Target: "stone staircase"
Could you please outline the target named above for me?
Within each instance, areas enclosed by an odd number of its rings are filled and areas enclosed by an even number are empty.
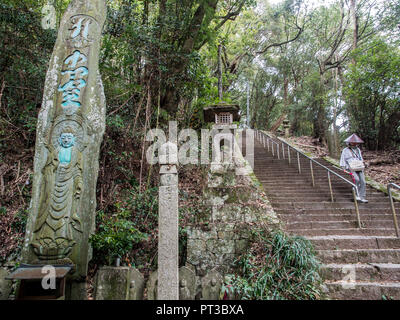
[[[279,160],[275,157],[256,139],[255,144],[255,174],[261,183],[276,212],[285,224],[286,231],[292,234],[303,236],[311,241],[317,251],[319,257],[323,264],[323,274],[329,299],[400,299],[400,240],[396,237],[388,196],[367,186],[367,194],[368,204],[359,204],[360,217],[363,228],[358,229],[355,207],[353,199],[351,186],[337,178],[332,178],[332,186],[334,194],[335,202],[331,203],[330,192],[326,170],[314,166],[315,187],[312,186],[309,160],[300,156],[302,174],[298,174],[297,157],[289,167],[288,160]],[[343,172],[337,169],[322,159],[315,159],[320,163],[344,176]],[[400,204],[395,202],[396,210],[400,212]]]

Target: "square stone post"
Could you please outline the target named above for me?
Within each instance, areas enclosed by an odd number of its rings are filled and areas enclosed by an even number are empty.
[[[176,145],[170,142],[168,142],[161,147],[159,161],[161,166],[160,171],[159,206],[159,229],[158,260],[158,300],[179,300],[179,244],[178,225],[179,221],[178,206],[178,185],[177,156],[178,154]]]

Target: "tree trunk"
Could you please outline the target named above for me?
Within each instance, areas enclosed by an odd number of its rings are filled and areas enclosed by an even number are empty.
[[[350,13],[352,22],[353,38],[353,45],[352,43],[353,50],[356,50],[358,46],[358,26],[357,7],[357,0],[350,0]],[[356,60],[354,57],[353,60],[352,59],[354,65],[356,64]]]
[[[183,56],[177,61],[168,66],[168,71],[162,75],[162,84],[161,108],[167,111],[170,115],[174,115],[176,113],[180,99],[179,94],[179,89],[181,88],[182,84],[177,81],[172,84],[167,82],[167,78],[171,79],[177,76],[181,73],[184,72],[188,64],[188,60],[187,56],[195,50],[199,50],[200,48],[195,47],[198,43],[201,36],[200,30],[204,22],[206,16],[211,10],[215,13],[218,2],[218,0],[207,0],[198,6],[189,25],[180,40],[180,48],[177,53]],[[166,7],[166,0],[160,0],[160,16],[162,11],[166,12],[165,5]]]
[[[223,97],[223,85],[222,78],[223,74],[222,65],[222,46],[220,43],[218,46],[218,88],[219,100],[222,101]]]
[[[284,75],[284,94],[283,92],[284,107],[282,115],[279,118],[273,125],[271,128],[271,131],[274,132],[278,129],[283,122],[287,116],[289,110],[288,109],[289,102],[288,99],[289,78],[286,74],[285,74]]]

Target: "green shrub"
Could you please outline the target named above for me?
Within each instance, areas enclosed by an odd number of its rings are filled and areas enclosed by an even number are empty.
[[[136,266],[143,266],[150,262],[154,263],[157,250],[158,204],[158,188],[149,188],[139,193],[139,186],[135,186],[125,190],[117,197],[118,201],[113,206],[108,208],[107,214],[101,211],[98,214],[96,223],[97,227],[97,233],[90,238],[94,251],[94,261],[101,263],[111,264],[113,260],[118,257],[127,264],[132,264]]]
[[[153,229],[157,228],[158,222],[158,187],[149,188],[142,192],[139,192],[138,187],[134,187],[136,188],[132,188],[131,192],[126,201],[126,209],[133,213],[133,220],[137,226],[141,226],[146,229],[146,233]]]
[[[261,234],[256,232],[257,239],[247,253],[237,261],[238,274],[228,277],[225,287],[232,287],[236,297],[240,299],[249,300],[290,300],[317,299],[321,297],[321,278],[319,274],[320,264],[316,258],[314,249],[309,241],[299,236],[289,236],[281,231],[276,231],[269,234],[262,230]]]
[[[7,214],[7,210],[6,207],[0,207],[0,216],[5,216]]]
[[[110,266],[114,259],[119,257],[121,258],[133,249],[134,245],[147,238],[147,234],[140,232],[132,221],[127,220],[123,213],[118,214],[108,217],[104,212],[100,212],[98,216],[100,220],[100,223],[98,232],[90,237],[90,242],[96,252],[96,257],[102,257]]]

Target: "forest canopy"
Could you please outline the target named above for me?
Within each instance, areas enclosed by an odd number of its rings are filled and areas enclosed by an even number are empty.
[[[235,0],[204,0],[186,1],[164,0],[109,0],[107,21],[103,36],[100,66],[105,84],[108,108],[108,131],[122,131],[130,136],[141,135],[142,129],[162,125],[169,119],[179,119],[181,126],[197,128],[202,126],[202,109],[206,106],[218,102],[218,46],[221,50],[223,101],[240,103],[242,114],[246,114],[247,87],[250,86],[250,110],[251,126],[263,129],[277,129],[285,117],[290,120],[292,134],[297,135],[311,135],[324,142],[333,135],[337,139],[349,132],[357,132],[365,138],[369,149],[383,149],[398,145],[400,139],[399,76],[400,6],[397,1],[357,0],[316,1],[296,0],[275,1]],[[3,0],[0,7],[2,48],[0,58],[0,75],[2,112],[0,133],[4,139],[9,134],[18,135],[24,146],[31,147],[34,140],[35,120],[40,106],[45,74],[57,30],[42,28],[46,5],[55,6],[55,29],[69,1],[63,0],[46,1],[14,0]]]

